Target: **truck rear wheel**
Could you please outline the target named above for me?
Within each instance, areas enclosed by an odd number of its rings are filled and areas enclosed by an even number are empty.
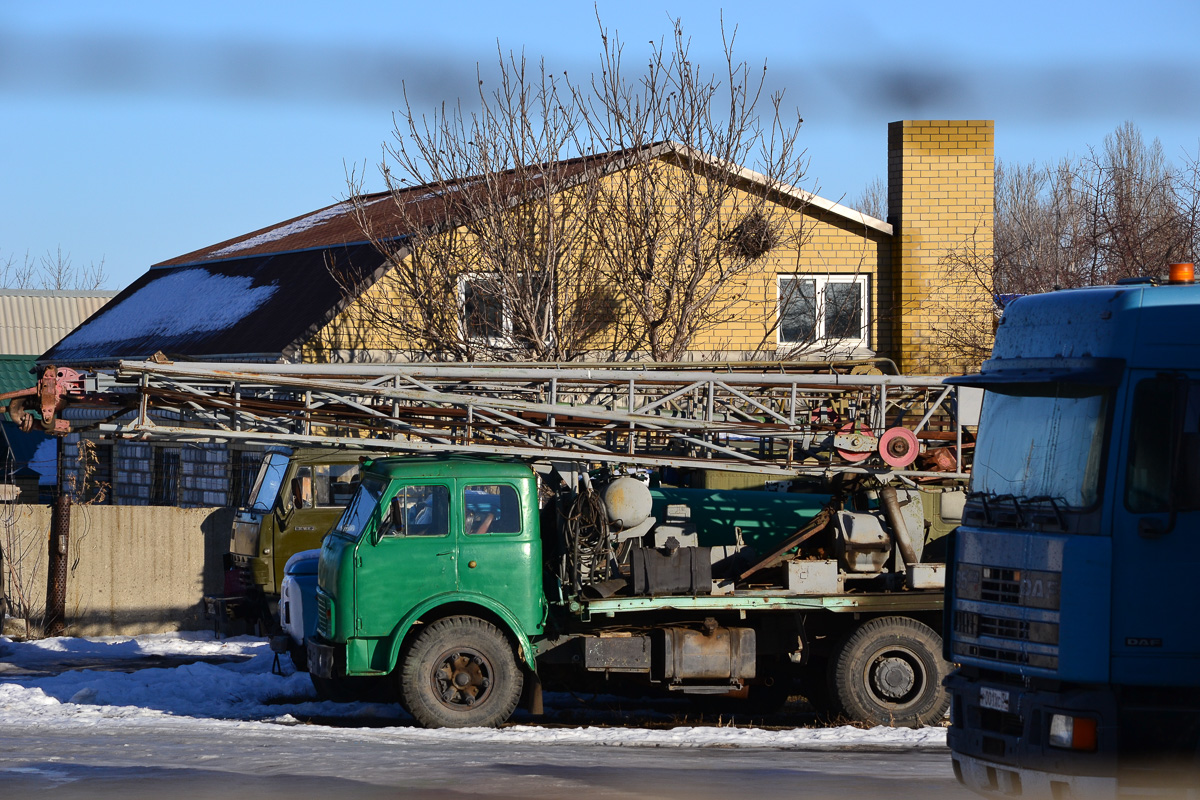
[[[903,617],[884,617],[870,620],[859,627],[839,644],[830,660],[829,682],[831,699],[839,711],[857,721],[873,725],[912,727],[940,722],[945,714],[951,700],[941,684],[950,667],[941,657],[941,639],[933,630],[918,621]]]
[[[453,616],[436,621],[420,632],[408,650],[401,665],[400,688],[405,707],[422,726],[431,728],[448,727],[495,727],[506,721],[514,711],[521,696],[523,677],[510,644],[502,632],[489,622],[470,616]]]

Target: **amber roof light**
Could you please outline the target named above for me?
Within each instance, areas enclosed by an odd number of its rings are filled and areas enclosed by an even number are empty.
[[[1194,283],[1194,267],[1193,263],[1173,263],[1169,265],[1169,277],[1168,279],[1170,284],[1189,284]]]

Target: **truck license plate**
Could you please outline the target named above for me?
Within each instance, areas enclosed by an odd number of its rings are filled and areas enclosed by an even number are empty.
[[[1008,691],[987,687],[980,687],[980,707],[1003,712],[1009,712],[1010,693]]]

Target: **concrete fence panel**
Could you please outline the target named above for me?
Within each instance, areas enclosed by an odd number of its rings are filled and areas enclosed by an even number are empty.
[[[122,635],[204,629],[211,624],[204,619],[202,597],[206,594],[220,594],[223,588],[222,554],[226,551],[234,510],[227,508],[184,509],[152,506],[72,506],[69,535],[66,622],[68,635]],[[45,612],[51,510],[49,506],[0,505],[0,547],[4,548],[3,585],[11,609],[21,609],[33,628],[39,627]]]

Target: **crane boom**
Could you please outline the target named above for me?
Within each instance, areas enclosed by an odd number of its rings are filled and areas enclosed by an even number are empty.
[[[785,477],[849,472],[911,477],[963,478],[966,473],[958,388],[944,384],[941,377],[822,373],[798,365],[698,367],[652,365],[342,364],[258,364],[179,362],[122,361],[114,368],[65,380],[61,407],[84,404],[109,410],[72,429],[90,429],[115,438],[147,438],[185,441],[232,440],[263,444],[320,445],[420,453],[466,452],[541,460],[571,460],[640,466],[720,469]],[[939,459],[916,459],[921,452],[939,452]]]

